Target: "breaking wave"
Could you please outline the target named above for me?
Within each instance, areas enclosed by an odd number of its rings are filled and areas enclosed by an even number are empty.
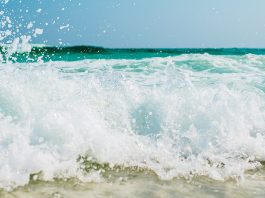
[[[95,175],[102,178],[102,169],[111,169],[119,167],[152,170],[160,179],[168,180],[178,177],[188,177],[196,175],[202,175],[219,180],[244,177],[244,171],[259,167],[265,158],[265,57],[251,54],[240,55],[183,54],[176,56],[146,58],[137,60],[125,59],[89,59],[78,61],[58,61],[27,63],[16,63],[6,62],[0,64],[0,187],[5,188],[28,184],[32,174],[41,173],[41,179],[46,180],[74,177],[87,181],[95,179]]]

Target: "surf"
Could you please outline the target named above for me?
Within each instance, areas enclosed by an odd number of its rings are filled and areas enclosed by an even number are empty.
[[[0,160],[0,187],[7,189],[28,184],[32,175],[43,181],[51,181],[57,178],[77,178],[84,181],[104,178],[104,170],[135,169],[150,171],[163,181],[181,177],[205,176],[217,180],[244,179],[246,171],[260,169],[265,158],[264,145],[265,124],[264,73],[265,56],[252,54],[238,55],[184,54],[179,55],[136,59],[87,59],[75,61],[12,62],[1,62],[0,67]],[[97,168],[91,170],[91,164]]]

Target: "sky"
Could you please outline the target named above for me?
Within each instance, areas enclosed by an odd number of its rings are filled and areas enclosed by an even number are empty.
[[[31,42],[35,43],[53,45],[90,45],[117,48],[188,48],[207,47],[211,48],[224,47],[248,47],[265,48],[265,0],[8,0],[0,0],[1,4],[0,9],[5,12],[0,18],[4,15],[8,15],[12,22],[13,31],[17,34],[12,36],[31,35],[32,37]],[[44,34],[35,34],[37,29],[42,29]]]

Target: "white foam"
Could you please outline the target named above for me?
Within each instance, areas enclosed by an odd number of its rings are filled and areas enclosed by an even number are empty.
[[[264,83],[263,67],[258,62],[264,64],[265,57],[261,56],[254,57],[246,56],[214,56],[206,55],[183,55],[175,57],[146,59],[140,60],[88,60],[77,62],[57,62],[26,64],[0,64],[0,187],[7,187],[27,184],[29,180],[29,174],[43,172],[43,179],[50,180],[56,177],[78,177],[82,179],[76,160],[79,154],[89,154],[102,163],[107,162],[113,165],[137,166],[152,169],[162,179],[171,179],[178,176],[188,176],[192,173],[204,175],[221,180],[231,177],[239,178],[244,176],[244,171],[259,166],[259,162],[265,159],[264,142],[265,128],[265,96],[263,91]],[[195,71],[191,64],[209,64],[209,67],[201,71]],[[218,69],[227,69],[226,73],[218,72]],[[135,72],[136,66],[143,71]],[[83,68],[82,72],[76,72],[78,68]],[[127,66],[117,70],[117,66]]]

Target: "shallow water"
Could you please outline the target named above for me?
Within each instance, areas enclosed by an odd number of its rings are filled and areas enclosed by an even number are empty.
[[[152,174],[140,174],[134,173],[118,175],[111,178],[105,179],[97,182],[83,183],[75,179],[71,179],[66,181],[60,180],[52,182],[48,182],[34,181],[24,187],[15,190],[11,192],[4,191],[0,192],[0,197],[11,198],[16,198],[14,197],[25,198],[38,197],[42,198],[52,197],[56,198],[61,197],[69,198],[80,197],[128,197],[183,197],[235,197],[233,198],[241,197],[264,197],[265,193],[263,188],[265,184],[264,170],[260,170],[259,172],[249,173],[246,177],[244,181],[226,180],[228,181],[217,181],[204,177],[194,177],[189,179],[181,178],[175,179],[168,181],[163,181]]]

